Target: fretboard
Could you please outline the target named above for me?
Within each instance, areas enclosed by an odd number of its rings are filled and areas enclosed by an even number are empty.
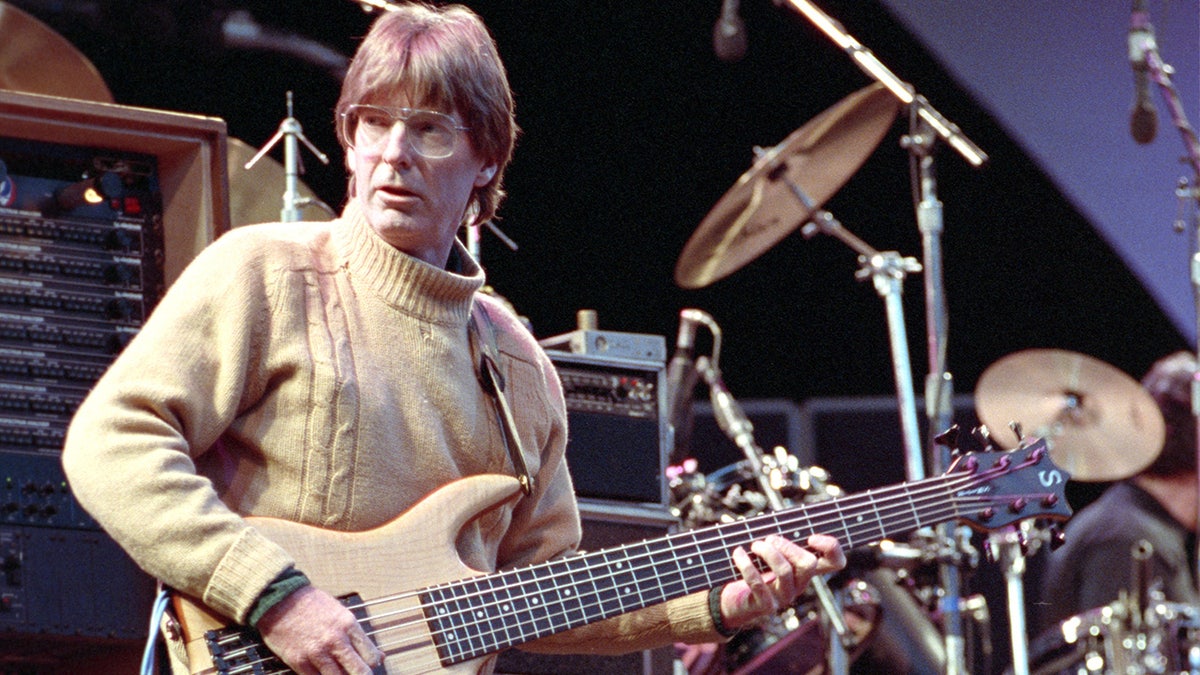
[[[960,515],[954,492],[970,484],[971,477],[947,475],[859,493],[837,499],[812,503],[729,523],[677,533],[660,538],[427,588],[419,594],[443,664],[461,662],[566,630],[724,584],[740,577],[732,562],[732,551],[773,533],[801,543],[813,532],[834,535],[846,549],[904,535],[916,529],[955,519]]]

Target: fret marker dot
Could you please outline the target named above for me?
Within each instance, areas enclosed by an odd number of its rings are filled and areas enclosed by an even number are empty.
[[[632,591],[630,587],[626,587],[623,589],[623,593],[629,595]]]
[[[438,609],[438,613],[444,615],[445,615],[447,611],[445,607],[439,607]]]
[[[565,589],[564,591],[564,595],[569,596],[573,593],[572,592],[571,589]]]
[[[505,604],[501,606],[503,612],[510,612],[510,605],[506,604]]]
[[[484,612],[480,610],[479,612],[478,610],[476,616],[479,618],[484,618],[485,614]]]
[[[540,599],[535,597],[531,599],[531,604],[536,605],[540,603]]]
[[[623,567],[623,563],[622,562],[618,562],[615,566],[617,569],[621,569]]]
[[[689,557],[685,559],[685,563],[689,565],[693,564],[693,560],[695,559]]]
[[[862,522],[864,516],[860,515],[856,518],[857,522]]]

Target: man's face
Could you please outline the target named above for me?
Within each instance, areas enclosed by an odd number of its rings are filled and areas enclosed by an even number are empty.
[[[488,184],[495,175],[497,167],[485,164],[476,154],[465,130],[453,130],[458,138],[451,155],[432,159],[418,152],[414,129],[420,122],[420,115],[392,124],[387,115],[376,115],[356,125],[350,140],[353,145],[347,152],[347,167],[355,176],[355,199],[359,200],[366,218],[373,229],[392,246],[438,267],[444,267],[472,191]],[[388,112],[410,107],[407,98],[379,104]],[[456,112],[446,113],[454,126],[464,126]]]

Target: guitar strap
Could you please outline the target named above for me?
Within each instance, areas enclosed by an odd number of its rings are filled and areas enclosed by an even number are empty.
[[[506,383],[499,366],[499,354],[494,323],[482,303],[474,302],[468,324],[470,338],[479,356],[479,364],[477,374],[483,388],[496,402],[496,412],[503,440],[514,467],[523,492],[527,496],[531,494],[533,489],[533,478],[526,465],[521,441],[513,415],[504,391]]]

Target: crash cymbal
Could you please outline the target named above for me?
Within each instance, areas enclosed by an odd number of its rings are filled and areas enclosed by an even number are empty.
[[[0,89],[110,103],[115,100],[95,66],[63,37],[32,16],[7,3],[0,3]]]
[[[285,167],[268,155],[264,155],[248,170],[244,168],[259,150],[236,138],[230,137],[227,143],[227,167],[229,180],[230,224],[234,227],[249,224],[280,221],[287,176]],[[330,214],[313,206],[303,209],[304,220],[313,221],[330,220]],[[315,199],[315,194],[302,181],[298,181],[297,190],[301,199]]]
[[[987,368],[979,380],[975,393],[975,404],[980,420],[993,430],[994,437],[1003,444],[1015,445],[1015,435],[1004,429],[1012,422],[1019,422],[1024,434],[1046,438],[1052,460],[1078,481],[1099,482],[1118,480],[1136,475],[1156,458],[1164,440],[1165,426],[1162,414],[1151,396],[1135,379],[1113,366],[1084,354],[1059,349],[1029,349],[1005,356]]]
[[[813,212],[827,201],[858,169],[877,146],[897,115],[900,103],[883,85],[874,84],[851,94],[792,133],[781,143],[763,153],[713,207],[687,242],[675,267],[675,280],[683,288],[699,288],[725,277],[757,257],[809,220]],[[796,196],[791,186],[798,186],[812,202],[807,205]]]

